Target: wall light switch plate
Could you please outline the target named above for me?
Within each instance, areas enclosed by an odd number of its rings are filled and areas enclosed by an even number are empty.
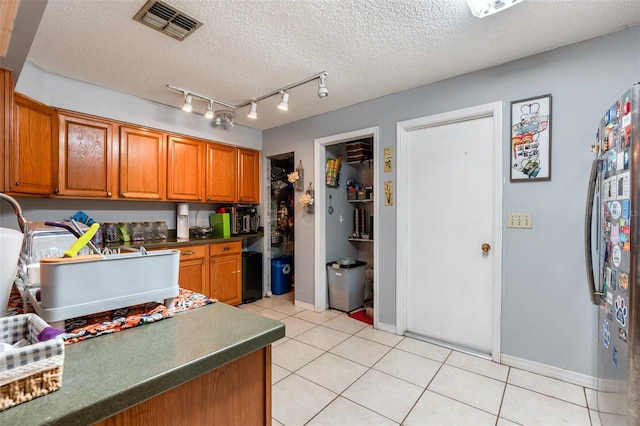
[[[532,213],[509,213],[508,215],[507,228],[521,228],[532,229]]]

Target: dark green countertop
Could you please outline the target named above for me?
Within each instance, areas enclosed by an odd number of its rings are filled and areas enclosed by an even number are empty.
[[[263,232],[262,232],[255,233],[232,235],[228,237],[213,236],[206,238],[196,238],[192,236],[188,239],[182,239],[178,240],[175,236],[171,236],[165,240],[151,241],[147,241],[139,243],[121,243],[104,244],[105,247],[114,248],[120,247],[125,248],[129,247],[137,249],[141,246],[152,249],[159,248],[168,248],[183,246],[212,244],[238,241],[242,241],[246,239],[253,239],[265,237]]]
[[[285,336],[285,324],[221,303],[213,304],[179,313],[170,318],[113,334],[98,337],[66,346],[62,387],[54,392],[0,412],[0,425],[89,425],[179,385],[266,346]]]

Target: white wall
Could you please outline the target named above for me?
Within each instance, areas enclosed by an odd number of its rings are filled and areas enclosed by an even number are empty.
[[[290,151],[302,154],[306,175],[313,175],[315,166],[323,163],[313,158],[313,139],[378,125],[381,135],[373,157],[381,159],[385,147],[396,147],[396,122],[497,101],[503,102],[505,117],[503,128],[503,173],[506,178],[503,189],[503,218],[510,212],[529,212],[533,214],[533,230],[503,229],[503,262],[502,354],[595,376],[595,309],[589,302],[583,256],[583,219],[586,188],[592,157],[590,149],[600,117],[609,106],[640,77],[640,26],[613,34],[419,88],[398,93],[263,132],[263,150],[267,155]],[[551,182],[509,183],[509,121],[510,101],[547,94],[553,95],[552,153],[552,178]],[[395,206],[380,206],[378,243],[380,264],[376,266],[379,276],[379,320],[385,324],[395,324],[395,268]],[[313,304],[313,245],[296,244],[296,300]],[[296,221],[296,241],[314,241],[313,226],[299,226]],[[375,173],[383,180],[395,180],[395,173],[384,173],[381,161],[377,161]]]

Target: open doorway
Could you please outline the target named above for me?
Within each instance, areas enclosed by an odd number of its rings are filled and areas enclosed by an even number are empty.
[[[264,231],[268,233],[270,244],[269,255],[267,261],[270,266],[268,277],[272,294],[276,295],[285,294],[294,290],[295,282],[295,274],[293,269],[295,248],[294,209],[294,184],[290,182],[288,177],[294,170],[294,152],[268,157],[270,163],[269,186],[270,190],[268,195],[267,212],[269,228]]]
[[[373,269],[373,306],[379,306],[377,300],[378,272],[378,242],[375,238],[379,224],[375,221],[369,224],[367,231],[371,240],[366,242],[353,242],[353,209],[362,208],[365,204],[358,205],[349,203],[347,189],[347,180],[352,178],[369,180],[374,193],[379,192],[378,166],[373,159],[352,170],[346,167],[341,172],[336,186],[326,184],[326,162],[329,157],[333,158],[342,153],[346,164],[349,156],[343,150],[347,144],[360,140],[370,140],[371,152],[375,158],[378,140],[378,126],[316,139],[314,143],[314,156],[316,160],[314,180],[319,183],[316,188],[314,232],[316,236],[315,241],[315,310],[320,313],[329,307],[327,276],[327,262],[337,260],[333,257],[355,257],[366,256]],[[379,200],[371,195],[368,215],[378,217]],[[374,328],[378,321],[377,311],[373,309]],[[368,177],[359,176],[355,173],[367,172]],[[338,203],[345,203],[344,210]]]

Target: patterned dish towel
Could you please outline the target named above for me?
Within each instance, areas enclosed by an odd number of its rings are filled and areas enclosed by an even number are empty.
[[[217,301],[199,293],[180,288],[179,295],[175,297],[175,310],[168,309],[165,305],[155,302],[147,303],[65,320],[65,331],[62,335],[66,345],[103,335],[109,334],[172,317],[176,313],[181,312],[207,305]],[[15,285],[9,299],[7,316],[15,315],[23,313],[22,299]],[[28,313],[34,312],[29,304]]]

